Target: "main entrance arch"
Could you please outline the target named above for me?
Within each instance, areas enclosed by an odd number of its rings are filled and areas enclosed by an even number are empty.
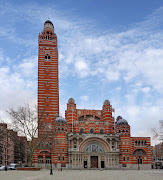
[[[104,168],[105,166],[105,159],[106,154],[110,152],[110,148],[108,143],[102,139],[100,138],[96,138],[92,137],[87,139],[80,144],[79,151],[82,152],[84,159],[85,157],[83,165],[85,169],[87,165],[87,168]]]

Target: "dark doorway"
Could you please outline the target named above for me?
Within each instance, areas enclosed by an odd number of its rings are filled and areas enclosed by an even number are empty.
[[[139,157],[137,160],[138,165],[139,164],[143,164],[142,159]]]
[[[98,156],[91,156],[91,168],[98,168]]]
[[[105,168],[105,164],[104,161],[101,161],[101,168]]]
[[[84,168],[87,168],[87,161],[84,161]]]

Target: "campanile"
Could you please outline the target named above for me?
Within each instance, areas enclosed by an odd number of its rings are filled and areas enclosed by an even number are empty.
[[[58,74],[58,54],[57,41],[57,37],[54,31],[54,27],[52,21],[48,20],[44,23],[44,27],[43,32],[39,33],[38,40],[38,116],[40,117],[42,116],[41,120],[39,123],[39,127],[40,127],[42,121],[43,123],[44,124],[48,124],[49,126],[52,124],[55,115],[59,114],[59,95]],[[39,128],[38,136],[41,134],[41,128]]]

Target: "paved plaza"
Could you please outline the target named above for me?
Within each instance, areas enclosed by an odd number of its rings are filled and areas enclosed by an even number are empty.
[[[83,171],[77,170],[67,170],[59,171],[55,170],[53,171],[53,175],[49,175],[49,170],[33,171],[18,171],[14,170],[16,171],[10,171],[4,172],[6,171],[0,171],[0,180],[54,180],[103,180],[163,180],[163,170],[139,170],[141,171],[135,170],[102,170],[104,171],[96,170],[81,170]]]

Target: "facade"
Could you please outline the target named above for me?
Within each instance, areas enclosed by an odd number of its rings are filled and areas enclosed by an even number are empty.
[[[120,116],[115,120],[112,115],[113,109],[109,100],[105,100],[101,110],[77,109],[74,99],[70,98],[67,104],[67,109],[65,112],[65,118],[59,116],[59,98],[58,75],[58,60],[57,37],[54,31],[53,23],[48,19],[44,24],[44,28],[38,37],[38,113],[40,118],[39,123],[38,138],[39,146],[33,156],[33,161],[36,165],[43,166],[47,166],[51,161],[54,167],[81,168],[104,168],[108,169],[113,168],[133,168],[131,169],[141,168],[146,169],[151,168],[151,154],[150,137],[131,137],[130,126],[127,121]]]
[[[3,123],[0,123],[0,166],[2,165],[6,165],[6,166],[12,163],[22,163],[26,164],[27,162],[27,158],[26,154],[27,150],[27,141],[26,137],[18,136],[17,132],[16,132],[12,130],[7,128],[7,124]]]

